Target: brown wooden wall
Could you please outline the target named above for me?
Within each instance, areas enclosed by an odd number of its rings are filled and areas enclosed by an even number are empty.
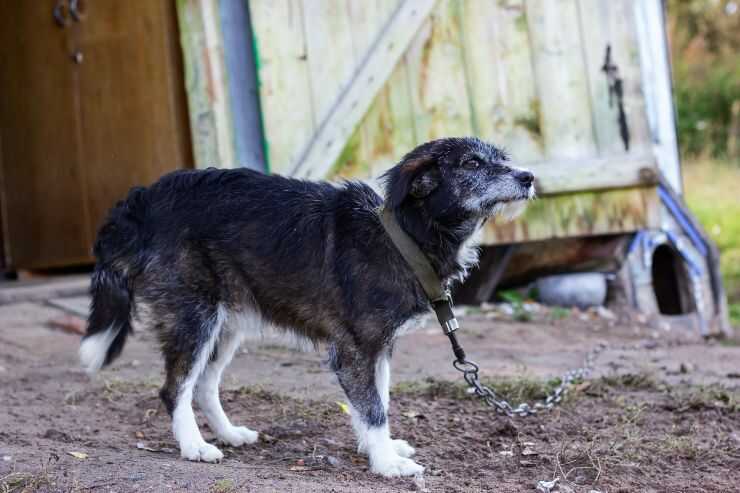
[[[91,246],[98,227],[107,210],[133,186],[149,184],[165,172],[192,164],[175,9],[172,0],[123,2],[116,0],[81,1],[76,21],[67,1],[36,0],[3,3],[0,24],[0,129],[2,176],[2,200],[7,259],[14,268],[38,268],[91,262]],[[57,22],[52,14],[56,5],[63,6]]]

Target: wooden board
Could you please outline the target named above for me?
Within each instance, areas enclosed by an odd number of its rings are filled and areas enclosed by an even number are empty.
[[[189,167],[192,159],[181,71],[180,51],[177,42],[176,14],[173,4],[167,1],[144,2],[134,12],[117,0],[97,0],[86,5],[86,16],[79,31],[78,48],[84,55],[84,62],[79,65],[80,116],[90,228],[95,234],[111,206],[125,196],[131,187],[151,184],[164,174],[175,169]],[[150,29],[145,22],[134,22],[134,18],[158,22],[159,29]]]
[[[582,43],[588,74],[592,110],[598,148],[601,155],[611,155],[623,153],[625,149],[620,132],[618,101],[615,93],[610,96],[607,78],[603,68],[606,58],[607,45],[611,50],[611,63],[618,67],[618,76],[622,79],[623,93],[623,106],[626,116],[626,126],[628,133],[629,150],[647,150],[650,146],[650,137],[645,108],[634,14],[634,0],[593,1],[589,0],[579,0],[578,9],[580,26],[584,42]]]
[[[347,3],[333,0],[303,0],[304,27],[314,120],[320,126],[329,115],[338,98],[347,88],[351,81],[357,65],[357,55],[353,48],[352,28]]]
[[[252,0],[249,5],[255,39],[254,45],[265,136],[266,158],[269,169],[274,172],[288,174],[313,135],[318,125],[314,114],[304,22],[303,2],[299,0]]]
[[[51,16],[52,2],[15,2],[0,22],[3,62],[0,72],[0,139],[2,143],[3,206],[10,267],[18,269],[43,268],[91,263],[93,240],[104,214],[134,186],[149,184],[165,172],[192,164],[181,75],[182,71],[173,3],[166,0],[150,1],[134,11],[116,0],[99,0],[95,2],[80,2],[81,19],[60,28]]]
[[[524,214],[518,220],[508,223],[498,221],[486,225],[483,243],[487,245],[570,237],[611,234],[635,231],[645,227],[660,227],[659,200],[654,187],[620,189],[598,192],[585,192],[541,198],[531,203]]]
[[[460,3],[456,0],[442,0],[438,4],[411,43],[406,54],[405,61],[408,67],[409,83],[414,114],[414,128],[417,142],[424,142],[445,136],[461,136],[474,134],[471,113],[471,102],[468,96],[464,65],[463,43],[461,34]]]
[[[504,2],[493,2],[486,0],[464,0],[462,4],[462,31],[465,53],[465,69],[469,88],[474,125],[477,135],[507,148],[516,161],[525,163],[542,160],[543,146],[540,103],[532,61],[532,56],[524,0],[511,0]]]
[[[188,101],[193,150],[196,166],[203,168],[211,166],[234,167],[236,157],[233,124],[227,83],[226,63],[224,58],[218,7],[216,3],[209,0],[177,0],[177,12],[179,23],[185,73],[185,84]]]
[[[582,46],[576,0],[526,0],[527,20],[532,47],[534,71],[537,80],[540,99],[541,123],[546,158],[581,158],[593,156],[597,154],[590,103],[589,85],[582,53]]]
[[[70,55],[72,46],[67,34],[54,23],[49,2],[10,2],[5,5],[0,21],[0,55],[3,61],[0,67],[0,138],[2,142],[3,185],[7,252],[11,265],[47,265],[84,262],[88,259],[91,240],[90,222],[86,206],[85,181],[80,134],[74,117],[79,101],[70,95],[76,94],[77,75],[71,66]]]

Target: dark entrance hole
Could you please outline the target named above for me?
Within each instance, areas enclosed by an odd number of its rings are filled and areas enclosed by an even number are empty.
[[[652,265],[652,282],[660,314],[669,315],[678,315],[693,312],[693,299],[691,295],[689,279],[683,261],[680,256],[670,245],[660,245],[654,250]]]

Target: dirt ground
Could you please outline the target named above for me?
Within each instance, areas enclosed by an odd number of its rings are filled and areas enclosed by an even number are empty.
[[[391,427],[393,435],[407,439],[417,448],[417,461],[427,467],[423,478],[382,479],[369,473],[366,459],[356,453],[348,417],[340,406],[345,400],[322,361],[323,351],[297,352],[269,339],[251,342],[235,359],[224,380],[223,404],[232,421],[261,431],[259,443],[242,449],[226,448],[222,464],[189,463],[180,459],[170,429],[170,421],[156,395],[162,380],[161,361],[148,334],[138,333],[130,339],[120,360],[91,380],[79,369],[76,358],[79,336],[48,327],[48,322],[64,313],[42,301],[0,304],[0,491],[91,491],[100,492],[187,491],[371,492],[382,491],[536,491],[537,482],[560,478],[556,492],[740,491],[737,473],[740,468],[740,347],[735,341],[705,343],[685,329],[653,328],[641,320],[612,319],[611,313],[570,313],[534,307],[531,321],[515,323],[504,309],[470,309],[461,319],[460,339],[491,384],[515,400],[540,396],[558,375],[579,363],[587,350],[602,341],[612,346],[598,358],[593,379],[576,385],[563,405],[550,413],[524,419],[502,418],[465,393],[454,370],[446,339],[432,323],[399,341],[394,355]],[[647,341],[650,349],[622,350],[617,346]],[[214,438],[204,423],[201,428],[207,440]]]

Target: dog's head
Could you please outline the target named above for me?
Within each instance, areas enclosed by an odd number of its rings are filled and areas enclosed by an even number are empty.
[[[531,172],[511,166],[507,153],[475,137],[439,139],[423,144],[407,154],[398,165],[392,168],[384,175],[386,186],[386,207],[397,208],[405,204],[425,208],[430,217],[451,217],[486,218],[500,213],[510,219],[522,212],[527,200],[534,198],[534,177]]]

